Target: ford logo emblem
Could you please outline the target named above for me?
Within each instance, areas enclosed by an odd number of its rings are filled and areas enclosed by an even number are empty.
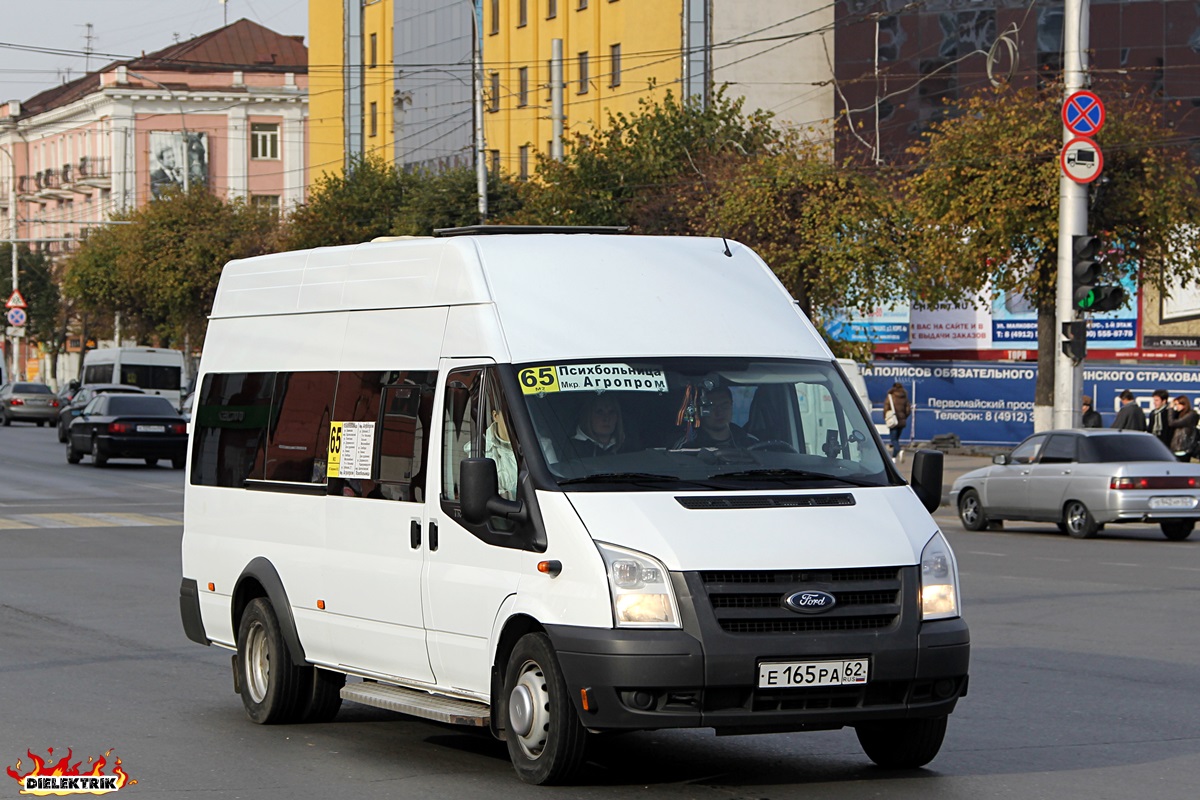
[[[836,598],[831,594],[823,591],[807,590],[788,595],[784,600],[784,605],[789,609],[798,613],[811,614],[823,613],[833,608],[837,603]]]

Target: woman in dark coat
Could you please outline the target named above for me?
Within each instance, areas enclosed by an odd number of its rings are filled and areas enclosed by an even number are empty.
[[[1197,424],[1200,418],[1192,407],[1188,397],[1180,394],[1173,401],[1174,417],[1167,423],[1173,432],[1171,443],[1171,449],[1175,454],[1178,460],[1182,462],[1190,462],[1192,450],[1196,441]]]

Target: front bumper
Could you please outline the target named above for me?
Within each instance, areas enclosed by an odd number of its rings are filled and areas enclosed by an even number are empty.
[[[684,607],[684,630],[633,630],[546,626],[584,727],[600,730],[712,727],[719,733],[745,733],[827,729],[880,720],[943,716],[951,712],[968,687],[969,631],[963,619],[919,622],[914,598],[887,630],[837,630],[812,633],[731,633],[723,630],[697,576],[676,579],[677,596]],[[810,688],[757,688],[758,664],[764,661],[818,661],[846,658],[869,658],[869,680],[865,685]],[[581,695],[586,688],[589,700],[585,711]]]

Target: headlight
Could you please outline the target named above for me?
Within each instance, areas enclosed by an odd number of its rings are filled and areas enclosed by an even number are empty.
[[[605,561],[614,611],[614,618],[618,627],[665,628],[680,628],[677,606],[668,573],[661,563],[648,555],[602,543],[596,544]]]
[[[942,533],[938,532],[926,545],[921,556],[921,603],[923,620],[931,620],[952,618],[960,616],[957,568],[953,553]]]

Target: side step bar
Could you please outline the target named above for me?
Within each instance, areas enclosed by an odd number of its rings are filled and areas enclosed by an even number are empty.
[[[421,691],[391,685],[372,682],[363,682],[348,685],[341,689],[341,697],[346,700],[445,723],[486,728],[490,720],[490,707],[486,704],[436,695]]]

